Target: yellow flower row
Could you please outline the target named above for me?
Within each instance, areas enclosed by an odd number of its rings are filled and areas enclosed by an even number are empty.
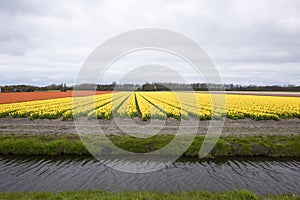
[[[188,118],[188,113],[185,111],[187,110],[181,109],[181,108],[179,104],[176,100],[176,96],[173,95],[173,93],[166,93],[165,95],[161,95],[158,93],[154,93],[152,96],[152,94],[148,92],[144,92],[143,94],[142,92],[142,96],[153,104],[159,108],[164,112],[165,112],[168,117],[172,117],[176,119],[180,120],[181,118],[186,119]],[[169,102],[168,100],[169,98]]]
[[[278,120],[281,118],[300,118],[300,98],[294,97],[266,96],[242,95],[224,95],[204,93],[199,93],[179,92],[175,93],[169,92],[155,92],[149,93],[143,92],[142,95],[143,95],[154,104],[162,108],[166,111],[166,105],[178,108],[172,111],[167,111],[168,116],[172,116],[169,112],[173,112],[173,117],[178,115],[178,109],[180,109],[186,112],[191,116],[197,117],[201,119],[211,119],[212,117],[217,118],[223,116],[233,119],[250,118],[257,120],[271,119]]]
[[[164,119],[167,117],[172,117],[178,119],[192,117],[196,117],[203,120],[215,117],[225,116],[232,119],[251,118],[255,120],[271,119],[276,120],[283,118],[300,118],[300,98],[296,97],[263,96],[227,94],[226,96],[216,94],[212,96],[208,93],[176,92],[120,92],[116,93],[106,94],[85,97],[63,98],[16,103],[4,104],[0,104],[0,117],[30,117],[31,119],[42,118],[52,119],[56,118],[71,119],[82,116],[91,118],[95,117],[103,119],[110,119],[114,116],[125,117],[135,117],[140,115],[143,120],[154,118]],[[226,108],[222,109],[221,104],[222,100],[226,101]]]
[[[167,117],[165,113],[155,105],[153,104],[148,100],[141,95],[142,94],[137,92],[136,95],[138,107],[140,111],[142,119],[145,120],[149,119],[150,118],[166,119]]]
[[[136,98],[135,93],[131,93],[130,97],[123,103],[117,111],[117,115],[121,117],[133,117],[138,116],[138,112],[136,104]]]
[[[100,107],[95,110],[96,116],[99,119],[106,119],[108,120],[112,118],[113,117],[113,113],[117,113],[116,112],[119,108],[124,102],[125,100],[129,98],[129,93],[118,93],[114,95],[113,94],[112,100],[108,103],[105,105]]]

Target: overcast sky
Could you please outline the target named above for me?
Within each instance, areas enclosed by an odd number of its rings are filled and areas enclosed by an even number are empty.
[[[1,76],[0,85],[11,84],[25,84],[44,85],[65,82],[69,85],[74,83],[81,66],[90,53],[99,45],[113,36],[123,32],[141,28],[160,28],[172,30],[187,36],[198,43],[207,53],[219,71],[224,83],[265,85],[281,84],[279,85],[293,84],[300,85],[300,0],[275,0],[224,1],[200,0],[180,1],[143,1],[139,0],[133,1],[128,0],[116,1],[111,0],[103,1],[64,1],[58,0],[40,1],[22,0],[18,1],[10,0],[0,0],[0,72]],[[104,80],[108,82],[119,78],[111,73]],[[167,58],[162,65],[177,65],[173,60],[166,64]],[[126,68],[126,58],[123,63]],[[191,82],[198,81],[191,78]],[[144,58],[140,55],[139,60]],[[147,64],[146,59],[143,64]],[[113,72],[118,74],[118,70]]]

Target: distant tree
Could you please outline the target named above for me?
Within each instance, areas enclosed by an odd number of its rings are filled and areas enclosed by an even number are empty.
[[[154,85],[149,83],[146,83],[142,85],[142,90],[145,91],[154,91],[155,89]]]

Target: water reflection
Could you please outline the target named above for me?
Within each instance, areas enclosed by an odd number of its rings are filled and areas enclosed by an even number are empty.
[[[300,162],[299,158],[292,159],[244,158],[204,160],[190,159],[181,159],[165,168],[157,171],[143,174],[135,174],[120,172],[104,166],[108,162],[122,163],[125,167],[132,166],[134,159],[131,161],[115,160],[111,157],[100,162],[89,157],[53,157],[49,158],[41,157],[0,157],[0,191],[52,191],[97,189],[110,191],[137,190],[172,191],[204,190],[219,191],[223,191],[237,189],[247,189],[259,194],[295,193],[300,195]],[[156,165],[155,161],[147,161],[144,165]]]

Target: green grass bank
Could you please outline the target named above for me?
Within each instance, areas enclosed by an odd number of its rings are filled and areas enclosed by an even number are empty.
[[[272,136],[242,136],[244,137],[232,136],[220,137],[210,154],[206,157],[247,156],[257,156],[280,157],[300,157],[300,135],[278,136],[274,135]],[[49,156],[54,155],[90,155],[78,136],[73,134],[59,135],[40,135],[0,135],[0,155],[45,155]],[[137,138],[130,136],[126,136],[108,135],[107,137],[117,146],[127,151],[139,153],[151,152],[161,148],[168,144],[174,137],[174,135],[157,135],[147,138]],[[205,136],[196,136],[192,143],[182,156],[197,157]],[[95,148],[100,148],[104,151],[101,153],[110,155],[110,152],[107,147],[107,142],[101,140],[95,143]],[[186,136],[176,136],[181,137],[184,142]]]
[[[140,200],[176,200],[187,199],[191,200],[196,199],[208,200],[212,199],[227,200],[283,200],[288,199],[295,200],[299,200],[300,198],[299,196],[291,194],[285,195],[261,196],[258,196],[253,193],[249,191],[243,190],[238,191],[220,192],[210,192],[206,191],[196,192],[176,192],[172,193],[156,192],[124,192],[116,193],[101,191],[83,191],[61,192],[57,193],[41,192],[30,192],[32,193],[24,192],[19,193],[15,192],[8,193],[2,192],[0,194],[0,199],[19,199],[23,200],[42,199],[60,199],[62,200],[75,199],[79,200],[84,199],[94,200],[95,199],[108,200],[112,199],[117,200],[133,200],[131,199]]]

